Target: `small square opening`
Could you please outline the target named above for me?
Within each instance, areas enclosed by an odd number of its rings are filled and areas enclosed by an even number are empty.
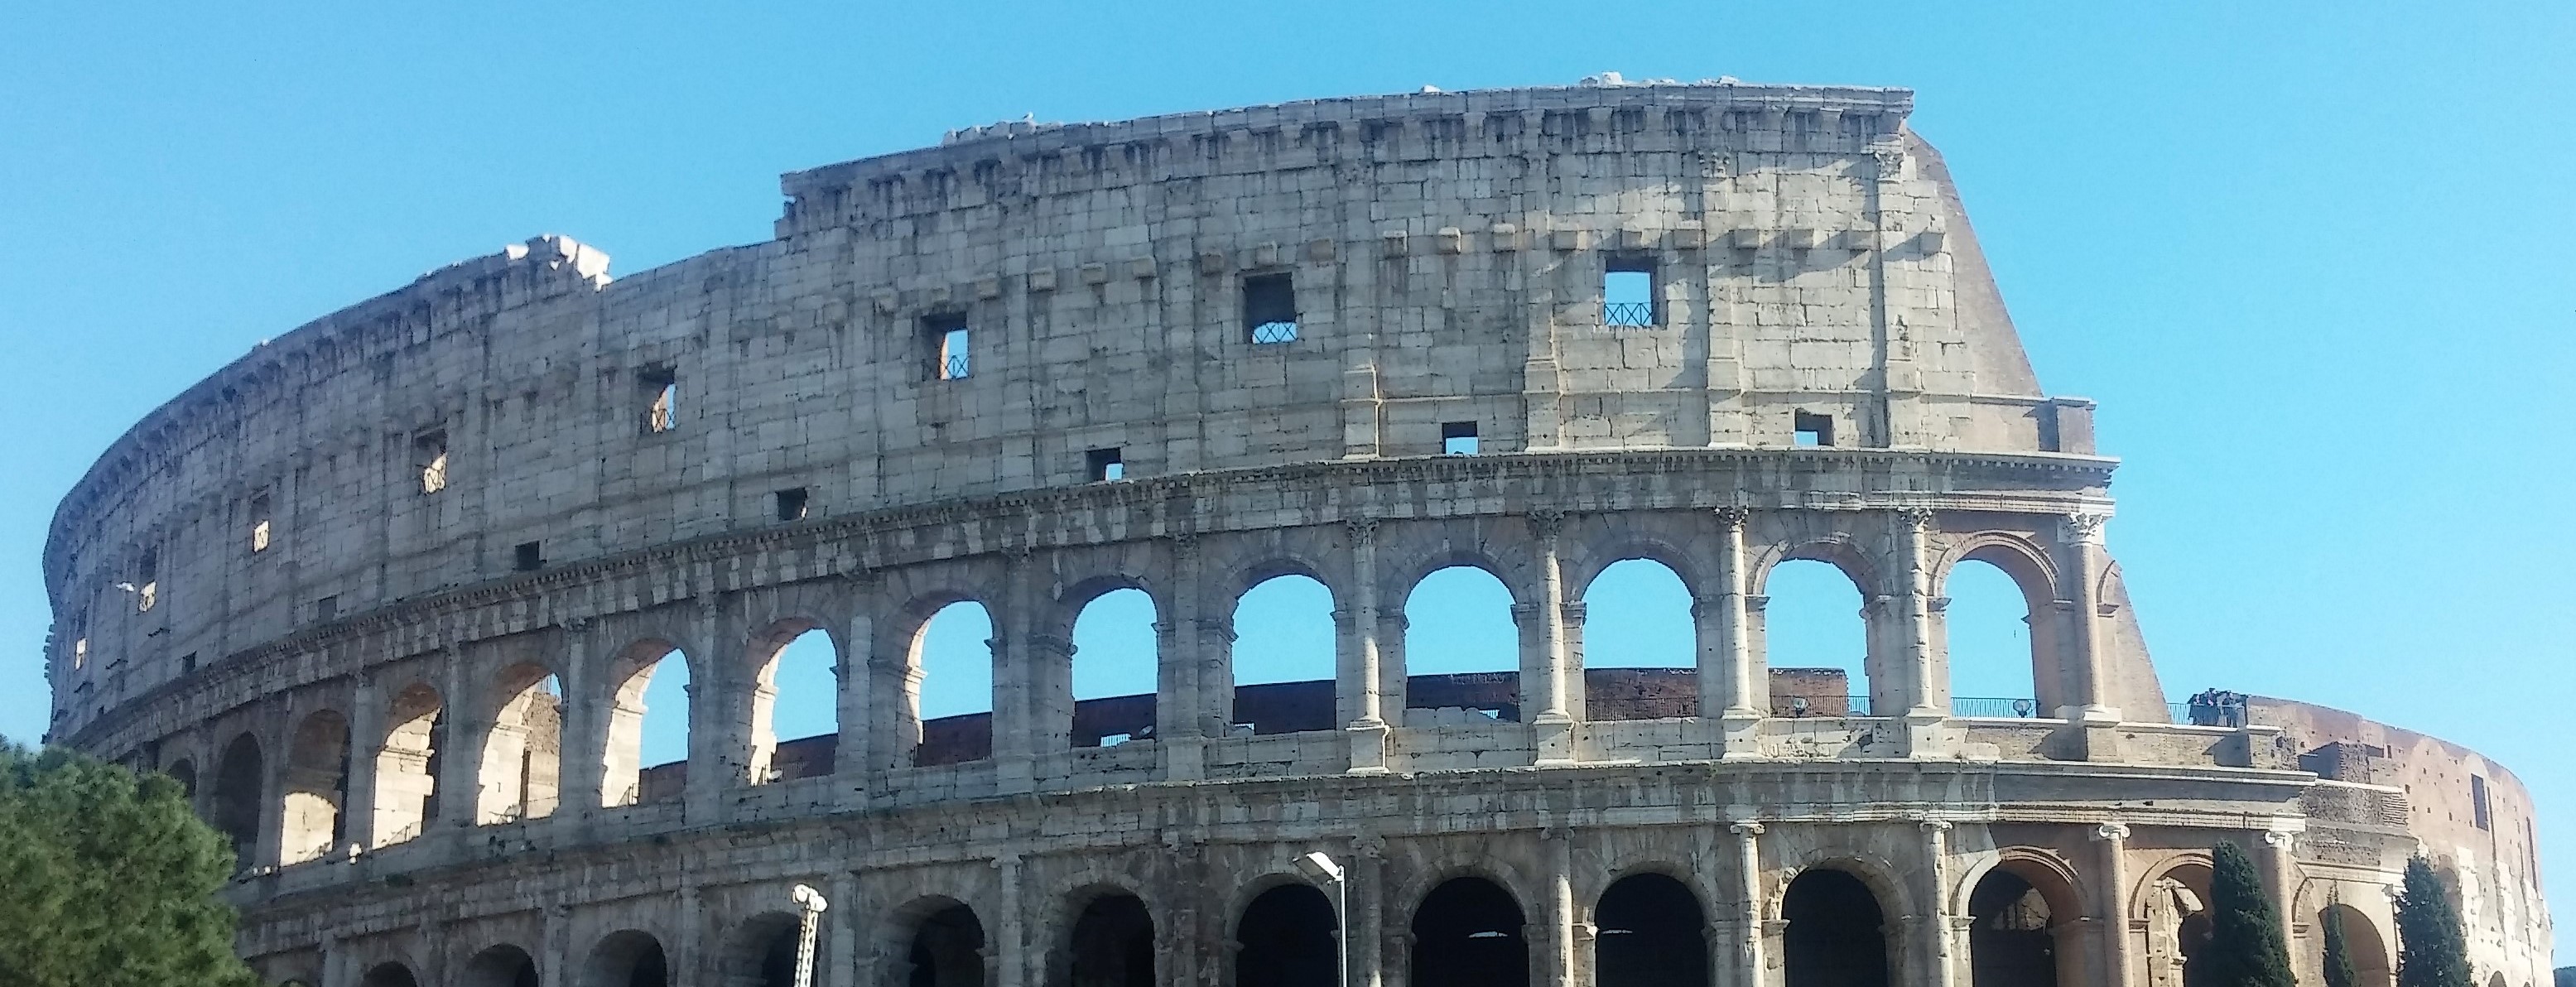
[[[339,597],[335,594],[319,598],[316,603],[316,619],[320,621],[327,621],[336,619],[339,614]]]
[[[270,546],[272,541],[272,509],[270,496],[264,492],[251,497],[248,509],[250,524],[250,548],[253,553],[265,552]]]
[[[1124,479],[1122,448],[1102,448],[1089,450],[1086,454],[1087,479],[1094,481],[1115,481]]]
[[[1602,291],[1603,325],[1611,327],[1647,327],[1658,325],[1655,284],[1655,271],[1652,259],[1643,255],[1613,254],[1606,257]]]
[[[1793,444],[1799,447],[1829,447],[1834,445],[1834,422],[1831,415],[1800,411],[1794,413],[1793,427],[1794,431]]]
[[[72,663],[75,670],[83,669],[88,662],[89,652],[89,641],[85,636],[74,641],[72,651]]]
[[[799,521],[807,517],[809,506],[809,488],[798,487],[774,491],[773,496],[774,517],[783,522]]]
[[[668,365],[641,368],[637,373],[639,395],[644,407],[642,425],[645,434],[658,434],[676,430],[678,397],[676,368]]]
[[[971,377],[972,367],[970,354],[971,334],[963,312],[926,315],[921,322],[929,366],[929,378],[933,380],[955,380]]]
[[[147,549],[142,555],[137,568],[137,578],[132,588],[137,598],[137,612],[149,612],[157,603],[157,591],[158,557],[157,549]]]
[[[198,655],[192,652],[182,656],[180,660],[181,672],[188,673],[195,671],[198,661]]]
[[[414,440],[414,465],[418,471],[421,490],[425,494],[433,494],[443,491],[449,484],[448,439],[443,429],[420,433]]]
[[[1476,455],[1479,450],[1478,425],[1472,421],[1448,422],[1442,424],[1442,454],[1447,455]]]
[[[1288,272],[1247,276],[1243,281],[1243,298],[1245,317],[1250,341],[1258,346],[1290,343],[1299,339],[1299,328],[1292,277]]]
[[[532,541],[515,545],[513,564],[516,571],[532,571],[542,568],[544,561],[540,541]]]

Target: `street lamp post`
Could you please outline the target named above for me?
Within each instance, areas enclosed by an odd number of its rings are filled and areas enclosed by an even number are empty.
[[[1312,879],[1330,884],[1333,888],[1336,920],[1337,981],[1340,987],[1349,987],[1350,975],[1350,959],[1348,943],[1349,921],[1346,904],[1346,876],[1344,871],[1330,856],[1319,851],[1306,853],[1297,860],[1298,869]]]
[[[798,884],[792,890],[791,899],[799,907],[800,917],[799,939],[794,979],[795,987],[811,987],[819,915],[828,908],[828,901],[820,892],[808,885]]]

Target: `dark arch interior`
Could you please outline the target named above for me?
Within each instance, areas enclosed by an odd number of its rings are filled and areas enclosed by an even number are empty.
[[[1636,874],[1613,883],[1600,898],[1595,917],[1595,965],[1598,987],[1705,987],[1709,982],[1708,956],[1704,930],[1704,913],[1695,895],[1682,882],[1663,874]]]
[[[165,773],[180,785],[184,797],[193,800],[197,786],[196,769],[191,762],[182,760],[167,768]]]
[[[671,987],[665,953],[657,939],[643,932],[629,930],[612,934],[593,951],[590,972],[584,987]]]
[[[1969,908],[1971,918],[1970,941],[1973,987],[2057,987],[2057,963],[2052,933],[2053,915],[2043,895],[2022,877],[1997,868],[1980,880],[1971,894]]]
[[[1411,925],[1414,941],[1410,967],[1413,987],[1529,987],[1528,950],[1523,931],[1524,915],[1516,901],[1502,888],[1483,878],[1461,877],[1443,883],[1428,894],[1415,910]]]
[[[770,913],[748,920],[736,934],[725,957],[727,983],[747,987],[793,987],[794,970],[801,925],[795,917],[780,913]]]
[[[416,977],[402,964],[388,962],[376,966],[368,970],[361,981],[361,987],[418,987]]]
[[[910,970],[905,987],[982,987],[984,980],[983,956],[984,934],[980,922],[971,908],[958,903],[935,912],[923,920],[914,933],[907,956]]]
[[[1808,869],[1790,883],[1783,904],[1786,987],[1888,987],[1888,961],[1881,908],[1866,885],[1848,872],[1826,869]]]
[[[460,987],[539,987],[540,981],[533,959],[524,951],[512,945],[498,945],[478,953],[469,963]]]
[[[1099,896],[1086,905],[1073,925],[1066,987],[1154,987],[1154,928],[1142,900],[1124,893]]]
[[[1331,987],[1338,983],[1336,935],[1337,918],[1332,904],[1323,891],[1310,885],[1291,883],[1267,890],[1246,906],[1237,928],[1236,987]]]
[[[218,830],[226,834],[237,856],[237,866],[249,866],[257,845],[261,813],[262,755],[257,741],[246,733],[234,739],[227,747],[218,768],[213,796],[212,821]]]

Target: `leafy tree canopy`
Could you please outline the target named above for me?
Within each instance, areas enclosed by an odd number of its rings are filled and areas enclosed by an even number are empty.
[[[0,889],[0,987],[256,987],[256,977],[232,952],[235,912],[213,896],[233,870],[234,856],[226,840],[194,816],[178,783],[159,773],[144,775],[55,748],[38,753],[0,741]]]

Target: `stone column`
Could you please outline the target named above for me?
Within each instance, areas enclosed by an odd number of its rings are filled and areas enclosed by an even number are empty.
[[[1041,739],[1050,734],[1039,721],[1048,706],[1041,696],[1050,679],[1041,664],[1069,662],[1069,645],[1043,649],[1033,630],[1039,605],[1033,581],[1036,577],[1026,546],[1005,549],[1006,573],[1002,606],[989,609],[994,637],[989,640],[994,698],[990,729],[997,790],[1003,793],[1027,792],[1034,786],[1034,758],[1041,753]]]
[[[1352,645],[1342,664],[1342,694],[1356,697],[1353,718],[1346,727],[1350,741],[1349,770],[1354,773],[1385,772],[1390,727],[1384,711],[1383,678],[1380,659],[1382,633],[1375,545],[1378,520],[1364,517],[1347,521],[1350,550],[1350,616]]]
[[[2282,828],[2269,830],[2261,834],[2267,889],[2271,895],[2285,948],[2291,949],[2293,957],[2303,955],[2297,947],[2294,933],[2297,923],[2294,907],[2299,879],[2294,849],[2297,830]],[[2297,825],[2296,821],[2276,821],[2276,825]]]
[[[1703,646],[1701,717],[1714,715],[1721,725],[1722,755],[1733,758],[1759,755],[1758,727],[1769,708],[1767,673],[1755,657],[1751,642],[1746,587],[1745,528],[1751,512],[1743,507],[1727,507],[1716,511],[1721,528],[1713,613],[1703,624],[1703,641],[1713,641],[1713,647]]]
[[[1158,655],[1155,737],[1161,751],[1164,777],[1169,780],[1195,780],[1203,775],[1205,741],[1222,725],[1211,723],[1210,704],[1219,683],[1210,682],[1205,654],[1202,555],[1194,533],[1184,532],[1169,539],[1174,573],[1167,614],[1155,624]]]
[[[1524,697],[1525,704],[1537,706],[1537,712],[1529,721],[1534,729],[1538,763],[1570,763],[1574,760],[1572,720],[1567,701],[1567,682],[1571,671],[1566,637],[1565,598],[1557,539],[1564,522],[1563,512],[1551,509],[1533,510],[1525,520],[1538,541],[1540,568],[1540,597],[1535,604],[1537,657],[1536,697]]]
[[[678,984],[703,983],[710,979],[704,975],[709,973],[706,952],[702,947],[705,926],[698,887],[695,883],[683,883],[678,890],[678,920],[675,930],[677,942],[671,944],[667,958],[671,981]]]
[[[570,904],[555,902],[545,906],[541,913],[540,941],[532,956],[537,966],[541,983],[567,985],[573,982],[575,965]]]
[[[839,796],[853,808],[864,805],[864,792],[873,789],[881,755],[874,748],[880,716],[891,716],[875,693],[877,628],[873,614],[855,612],[844,626],[843,647],[834,670],[835,698],[838,728],[833,765]],[[901,701],[899,693],[891,701]]]
[[[1955,753],[1958,739],[1946,723],[1949,713],[1946,677],[1932,646],[1929,533],[1936,516],[1929,509],[1908,509],[1897,512],[1904,574],[1900,638],[1905,658],[1905,708],[1902,712],[1908,755],[1918,757],[1946,757]]]
[[[1762,822],[1742,821],[1730,825],[1729,830],[1735,837],[1738,910],[1729,923],[1736,936],[1730,973],[1722,982],[1728,987],[1761,987],[1764,982],[1766,962],[1764,942],[1762,867],[1758,840],[1765,830]]]
[[[469,689],[465,683],[466,652],[461,641],[452,641],[441,650],[442,684],[441,706],[432,742],[439,758],[440,776],[434,779],[432,791],[437,811],[435,816],[425,813],[420,826],[423,837],[473,823],[479,802],[479,768],[483,749],[482,736],[491,718],[482,708],[486,702],[485,689]]]
[[[1023,987],[1027,980],[1021,880],[1021,858],[1015,854],[1005,854],[994,859],[992,863],[998,870],[1001,913],[998,917],[994,955],[995,987]]]
[[[1571,831],[1558,826],[1543,834],[1545,865],[1544,875],[1547,898],[1543,906],[1545,941],[1539,956],[1543,969],[1538,985],[1576,985],[1577,951],[1577,920],[1571,884]]]
[[[1918,870],[1920,878],[1917,893],[1924,905],[1922,919],[1917,925],[1919,936],[1917,947],[1922,956],[1925,987],[1953,987],[1958,980],[1955,958],[1959,952],[1955,947],[1948,897],[1947,837],[1954,825],[1946,820],[1925,818],[1918,821],[1924,859]]]
[[[859,914],[858,882],[854,874],[845,870],[833,873],[828,880],[828,902],[839,914],[826,913],[828,942],[823,951],[819,982],[830,987],[857,987],[861,984],[859,965],[859,926],[852,916]]]
[[[564,697],[559,728],[559,803],[554,817],[559,827],[577,827],[600,810],[603,799],[606,718],[610,703],[602,684],[603,670],[596,667],[589,643],[590,620],[578,618],[564,621],[565,659],[560,673]]]
[[[724,807],[724,791],[740,783],[746,747],[735,746],[740,737],[733,692],[735,657],[726,629],[721,594],[704,588],[698,597],[696,619],[690,633],[695,637],[687,694],[689,698],[688,765],[684,789],[684,816],[693,826],[718,822]]]
[[[2110,687],[2108,666],[2103,646],[2096,587],[2104,571],[2103,527],[2108,515],[2093,513],[2067,514],[2062,523],[2064,549],[2070,563],[2062,595],[2070,612],[2067,639],[2069,647],[2068,670],[2077,681],[2076,697],[2082,704],[2079,709],[2058,711],[2061,719],[2118,722],[2121,711],[2109,704]]]
[[[1384,845],[1382,839],[1365,835],[1353,840],[1348,881],[1346,906],[1352,913],[1344,919],[1344,934],[1349,937],[1348,957],[1352,968],[1349,983],[1355,987],[1378,987],[1383,983],[1385,932],[1384,928],[1385,882]]]
[[[2131,833],[2127,824],[2112,822],[2096,826],[2090,837],[2100,845],[2097,869],[2099,874],[2096,908],[2099,917],[2098,926],[2102,939],[2098,953],[2104,965],[2100,982],[2107,987],[2131,987],[2135,982],[2131,953],[2132,943],[2125,899],[2128,876],[2124,845]]]
[[[385,729],[387,702],[372,671],[362,671],[358,674],[348,722],[346,784],[338,815],[343,835],[339,846],[334,847],[334,855],[345,859],[348,848],[365,849],[375,846],[376,775]]]

